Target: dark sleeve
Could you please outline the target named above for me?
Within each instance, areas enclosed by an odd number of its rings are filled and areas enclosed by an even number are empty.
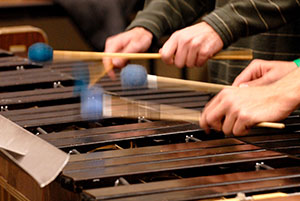
[[[299,0],[232,0],[224,6],[216,9],[212,12],[203,18],[203,20],[212,26],[220,36],[224,43],[224,47],[226,47],[237,40],[238,38],[263,32],[273,29],[288,23],[289,22],[300,17],[300,5]]]
[[[163,34],[170,33],[176,30],[184,27],[189,25],[205,13],[212,10],[214,6],[214,0],[154,0],[150,1],[146,1],[144,9],[138,13],[136,17],[126,30],[136,27],[143,27],[147,29],[153,33],[156,38],[160,38]]]

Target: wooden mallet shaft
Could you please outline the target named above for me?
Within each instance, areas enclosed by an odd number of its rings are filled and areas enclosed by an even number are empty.
[[[208,92],[212,93],[216,93],[220,91],[225,88],[234,88],[233,86],[227,85],[217,84],[204,82],[198,81],[186,80],[174,78],[165,77],[153,75],[147,75],[148,87],[151,88],[163,88],[168,86],[177,87],[175,86],[181,87],[185,87],[198,91]]]
[[[225,88],[235,88],[237,87],[227,85],[217,84],[210,83],[197,81],[187,80],[172,78],[165,77],[152,75],[148,75],[147,77],[148,81],[148,87],[150,83],[150,85],[154,85],[156,84],[158,88],[162,84],[167,84],[175,86],[187,87],[198,91],[203,91],[207,92],[216,93],[220,91]],[[264,122],[259,123],[255,126],[262,127],[278,128],[280,129],[285,128],[285,125],[282,123]]]
[[[117,117],[130,118],[135,118],[143,116],[147,119],[162,120],[174,120],[178,121],[183,120],[191,122],[199,122],[199,118],[201,117],[201,112],[196,110],[187,109],[169,105],[162,104],[158,104],[142,101],[135,101],[124,98],[114,97],[106,95],[104,99],[103,110],[103,116]],[[282,129],[286,126],[282,123],[266,122],[262,122],[255,125],[258,127],[266,127],[271,128]]]
[[[143,117],[150,120],[165,120],[182,121],[182,120],[194,123],[199,123],[199,118],[201,114],[199,111],[178,107],[170,105],[160,104],[153,103],[144,101],[138,101],[107,95],[105,95],[103,100],[103,116],[111,117],[134,118]]]
[[[101,52],[79,51],[70,51],[58,50],[54,50],[53,53],[53,60],[97,60],[105,58],[114,58],[135,59],[161,59],[161,54],[157,53],[113,53]],[[239,51],[224,51],[217,54],[210,59],[227,60],[250,60],[253,58],[252,51],[250,50],[243,50]]]
[[[100,52],[78,51],[53,50],[53,60],[55,61],[68,60],[100,60],[104,58],[114,58],[135,59],[161,59],[161,54],[157,53],[114,53]],[[217,54],[210,59],[229,60],[249,60],[253,59],[252,50],[240,50],[238,51],[223,51]],[[112,65],[108,67],[106,66],[107,69],[98,75],[90,82],[90,86],[92,86],[99,80],[110,70],[114,67]]]

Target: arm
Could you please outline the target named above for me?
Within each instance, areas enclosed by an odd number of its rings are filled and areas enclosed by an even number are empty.
[[[209,24],[219,35],[221,37],[225,47],[236,41],[238,38],[255,34],[273,29],[283,25],[295,19],[299,18],[300,14],[300,5],[299,1],[295,0],[272,0],[268,1],[256,0],[233,0],[228,3],[222,7],[216,9],[208,15],[202,19]]]
[[[251,127],[260,122],[267,121],[277,121],[285,118],[300,105],[300,96],[299,92],[300,88],[300,69],[295,69],[281,79],[269,85],[253,87],[248,87],[228,89],[223,90],[210,101],[205,108],[200,119],[200,126],[208,133],[210,128],[221,130],[226,134],[232,133],[238,135],[246,134]]]
[[[246,0],[242,1],[238,0],[232,0],[212,12],[202,19],[205,21],[175,32],[165,44],[161,50],[162,58],[167,64],[174,64],[178,67],[182,67],[185,65],[189,67],[194,66],[202,66],[206,61],[223,48],[234,42],[240,37],[266,31],[282,25],[300,16],[300,4],[297,3],[297,0],[289,0],[285,1],[279,0]]]
[[[191,24],[201,16],[210,11],[214,8],[215,0],[201,0],[203,1],[195,0],[146,0],[144,9],[138,13],[136,17],[132,23],[127,27],[127,30],[131,29],[135,27],[143,27],[148,30],[158,39],[163,35],[167,33],[171,33],[176,30],[180,29],[187,26]]]

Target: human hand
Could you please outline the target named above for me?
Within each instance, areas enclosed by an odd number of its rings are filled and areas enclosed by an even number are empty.
[[[278,80],[290,72],[296,69],[297,69],[297,65],[292,61],[269,61],[265,60],[255,59],[243,70],[241,74],[237,76],[232,85],[235,86],[242,86],[246,85],[251,86],[256,86],[269,84],[274,82]]]
[[[200,118],[200,126],[204,129],[206,133],[209,133],[210,128],[220,131],[222,130],[226,135],[231,133],[238,135],[246,134],[251,127],[261,122],[274,122],[285,118],[300,105],[300,97],[299,93],[300,87],[300,69],[293,71],[281,79],[269,85],[250,87],[246,87],[238,88],[240,87],[227,88],[223,90],[210,101],[206,106]]]
[[[151,45],[153,36],[151,32],[141,27],[136,27],[128,31],[109,37],[106,41],[105,48],[104,52],[117,52],[132,53],[145,52],[150,46]],[[119,59],[117,58],[113,59],[109,58],[105,58],[104,60],[103,58],[103,64],[106,70],[108,70],[108,73],[110,77],[114,78],[115,76],[112,70],[109,70],[113,67],[121,67],[125,66],[128,60],[124,59]]]
[[[168,64],[174,64],[178,67],[188,66],[189,67],[197,66],[201,66],[210,58],[215,54],[221,50],[223,46],[223,42],[220,37],[214,29],[209,25],[205,21],[200,23],[196,24],[180,30],[175,32],[171,36],[163,46],[160,51],[163,61]]]
[[[295,109],[295,105],[289,104],[283,95],[281,94],[285,92],[270,86],[263,86],[259,87],[251,87],[231,89],[225,89],[218,94],[205,108],[200,119],[200,124],[207,134],[212,128],[219,131],[223,131],[226,135],[232,134],[237,135],[242,135],[247,134],[250,128],[258,123],[267,121],[272,122],[280,120],[286,117]]]

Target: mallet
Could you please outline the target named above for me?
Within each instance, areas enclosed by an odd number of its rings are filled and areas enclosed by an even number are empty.
[[[203,82],[186,80],[180,79],[163,77],[154,75],[148,75],[144,67],[139,65],[128,65],[122,69],[121,74],[121,83],[125,85],[124,87],[129,88],[142,87],[147,86],[159,88],[160,87],[186,87],[194,90],[207,92],[216,93],[225,88],[235,88],[235,87],[227,85],[216,84]],[[262,122],[255,126],[264,127],[279,128],[281,129],[285,127],[284,123]]]

